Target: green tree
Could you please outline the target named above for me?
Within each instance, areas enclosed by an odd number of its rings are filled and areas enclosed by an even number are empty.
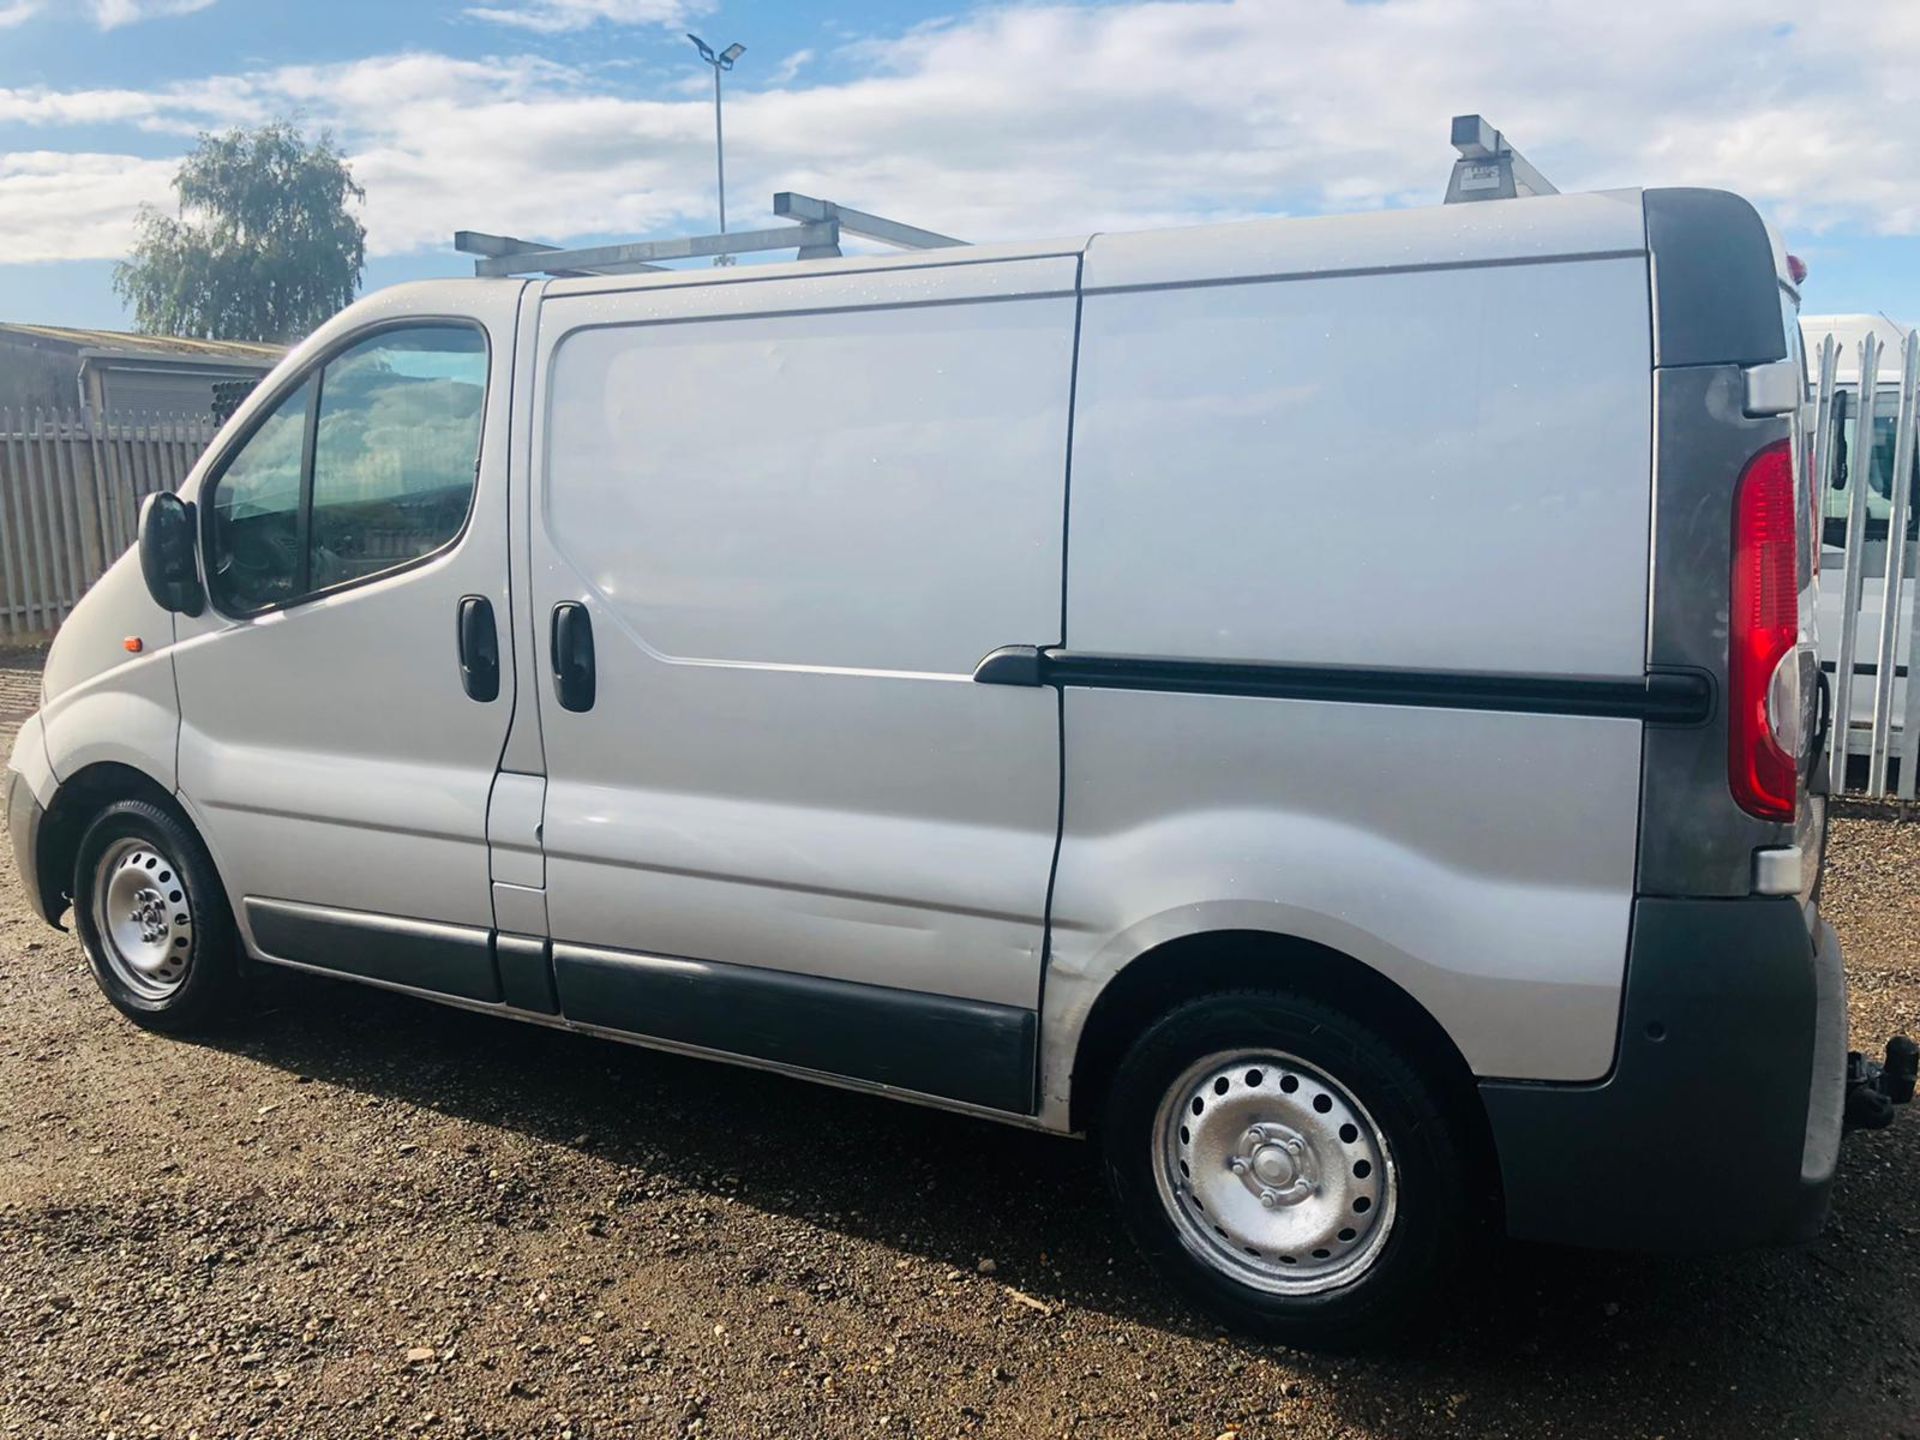
[[[254,129],[202,135],[175,175],[178,218],[143,205],[133,254],[115,268],[114,289],[132,305],[138,330],[200,338],[289,342],[298,339],[353,299],[364,267],[365,229],[348,208],[365,197],[329,135],[310,144],[289,120]]]

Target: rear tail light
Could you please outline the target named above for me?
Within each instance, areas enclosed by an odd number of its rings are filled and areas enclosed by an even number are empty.
[[[1731,584],[1729,680],[1729,783],[1736,801],[1745,812],[1766,820],[1791,821],[1796,816],[1801,730],[1797,533],[1800,527],[1790,444],[1784,440],[1757,453],[1741,475],[1735,492]]]

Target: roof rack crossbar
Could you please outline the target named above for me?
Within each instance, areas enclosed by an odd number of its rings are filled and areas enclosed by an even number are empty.
[[[540,242],[525,240],[517,237],[462,230],[454,233],[455,251],[491,258],[519,257],[530,260],[536,256],[561,254],[560,248]],[[529,265],[527,270],[540,270],[557,278],[575,278],[593,273],[582,269],[566,269]],[[666,267],[651,266],[646,268],[661,269]],[[527,273],[523,270],[511,273]]]
[[[662,270],[661,261],[710,257],[723,265],[739,254],[792,248],[801,260],[839,256],[842,231],[908,250],[964,246],[964,241],[796,192],[779,192],[774,199],[775,214],[793,223],[779,228],[693,236],[567,249],[516,237],[461,230],[454,235],[455,250],[476,256],[475,275],[485,277],[542,274],[562,278]]]
[[[654,261],[719,256],[834,242],[831,227],[803,225],[776,229],[678,237],[656,241],[630,242],[586,248],[482,258],[475,263],[475,275],[496,276],[520,274],[535,271],[550,273],[556,267],[605,274],[644,268],[658,268]]]
[[[774,197],[774,211],[776,215],[804,222],[836,222],[841,230],[903,249],[922,249],[964,246],[967,242],[860,210],[795,192],[778,192]]]
[[[1502,134],[1477,113],[1452,117],[1450,141],[1459,154],[1452,170],[1443,203],[1451,204],[1498,199],[1559,194],[1558,189],[1525,159]]]

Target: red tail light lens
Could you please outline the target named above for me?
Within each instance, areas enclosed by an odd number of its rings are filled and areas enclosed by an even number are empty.
[[[1729,681],[1729,781],[1734,798],[1745,812],[1766,820],[1792,821],[1797,809],[1798,758],[1781,744],[1769,701],[1777,670],[1796,653],[1799,626],[1796,539],[1798,519],[1790,444],[1783,441],[1756,454],[1741,475],[1735,492],[1731,587]]]

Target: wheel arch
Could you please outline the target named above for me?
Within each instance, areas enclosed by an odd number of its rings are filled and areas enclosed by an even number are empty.
[[[1258,987],[1283,990],[1315,999],[1376,1027],[1437,1085],[1468,1141],[1475,1166],[1498,1183],[1490,1130],[1471,1067],[1443,1026],[1416,998],[1382,972],[1327,945],[1290,935],[1252,930],[1219,930],[1178,936],[1145,951],[1119,970],[1094,999],[1074,1046],[1068,1121],[1074,1131],[1090,1130],[1125,1050],[1150,1026],[1181,1003],[1223,991]]]
[[[99,761],[78,770],[59,785],[38,832],[36,863],[41,899],[47,913],[57,924],[71,904],[70,886],[80,840],[91,820],[109,805],[131,799],[147,801],[167,812],[197,836],[200,830],[165,785],[138,768],[118,761]]]

